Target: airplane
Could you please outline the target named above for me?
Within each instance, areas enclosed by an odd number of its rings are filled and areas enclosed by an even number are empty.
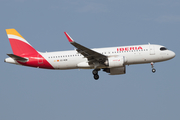
[[[175,57],[175,53],[172,51],[161,45],[151,44],[137,45],[123,46],[113,47],[99,48],[91,49],[84,46],[76,42],[65,32],[64,33],[68,40],[77,50],[64,51],[50,52],[40,52],[34,49],[16,30],[12,28],[13,29],[6,29],[7,35],[10,42],[13,54],[6,54],[10,57],[4,60],[5,62],[20,65],[39,68],[48,69],[60,70],[73,69],[94,69],[92,72],[95,80],[98,80],[99,78],[98,72],[102,69],[102,70],[110,75],[118,75],[126,73],[126,65],[139,64],[150,63],[152,68],[152,72],[154,73],[157,71],[154,67],[154,63],[169,60]]]

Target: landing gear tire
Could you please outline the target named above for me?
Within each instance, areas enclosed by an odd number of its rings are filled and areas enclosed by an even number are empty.
[[[98,74],[94,74],[94,79],[97,80],[99,79],[99,75]]]
[[[156,71],[156,69],[153,68],[152,71],[154,74]]]
[[[99,79],[98,71],[101,69],[94,69],[92,72],[93,76],[94,74],[94,79],[97,80]]]
[[[155,63],[151,62],[152,72],[155,73],[156,71],[155,67],[154,69],[154,64]]]
[[[98,69],[97,71],[96,69],[92,71],[93,75],[99,74],[98,73]]]

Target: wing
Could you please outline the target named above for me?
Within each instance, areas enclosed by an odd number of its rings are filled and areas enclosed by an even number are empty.
[[[81,45],[77,43],[65,32],[64,32],[68,40],[71,44],[77,48],[76,51],[81,54],[88,59],[89,63],[89,64],[93,64],[100,63],[102,65],[103,65],[107,66],[103,63],[107,60],[107,56],[104,55],[88,48]]]

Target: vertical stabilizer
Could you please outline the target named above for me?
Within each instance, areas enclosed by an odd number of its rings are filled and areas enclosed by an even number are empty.
[[[9,39],[13,53],[16,55],[21,55],[19,56],[23,55],[36,54],[37,54],[37,52],[24,38],[14,29],[6,29],[7,35]]]

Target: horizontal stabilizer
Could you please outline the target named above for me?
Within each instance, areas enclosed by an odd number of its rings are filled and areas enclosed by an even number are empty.
[[[15,60],[23,62],[29,61],[27,60],[29,59],[25,58],[12,54],[7,54],[8,56]]]

